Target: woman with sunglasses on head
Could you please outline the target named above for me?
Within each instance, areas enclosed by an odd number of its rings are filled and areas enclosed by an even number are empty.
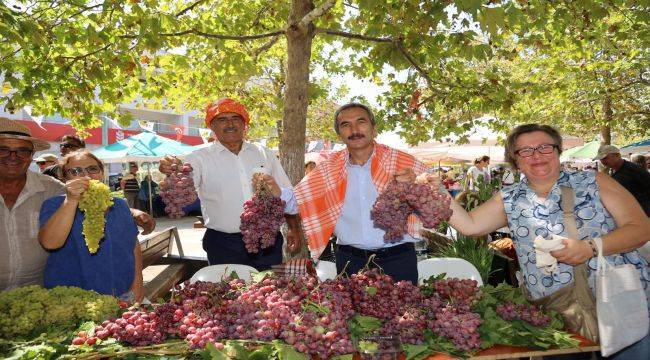
[[[581,172],[562,170],[560,159],[562,148],[562,138],[556,129],[547,125],[527,124],[516,127],[508,136],[505,151],[505,158],[514,169],[519,169],[525,176],[524,180],[505,187],[485,203],[468,213],[452,200],[453,215],[448,223],[463,234],[473,236],[484,235],[504,226],[509,226],[520,265],[523,285],[529,299],[550,308],[556,307],[560,313],[568,307],[559,304],[560,295],[574,291],[580,286],[585,289],[583,298],[592,298],[595,293],[593,286],[597,266],[596,239],[602,239],[603,254],[608,262],[614,265],[631,264],[635,267],[646,293],[646,299],[650,294],[650,277],[648,273],[648,263],[636,251],[650,239],[650,221],[632,195],[608,175],[586,171]],[[647,334],[645,338],[613,355],[617,359],[634,359],[645,358],[650,352],[650,339]],[[554,235],[560,236],[558,249],[550,252],[550,268],[541,266],[545,261],[538,257],[536,250],[547,245]],[[575,328],[583,330],[587,323],[583,318]],[[564,208],[573,210],[564,213]]]
[[[74,286],[110,295],[142,301],[144,294],[142,276],[142,263],[140,246],[137,237],[138,231],[128,206],[123,199],[113,198],[114,204],[106,211],[105,236],[101,241],[97,253],[91,254],[88,250],[82,230],[84,215],[78,208],[79,202],[91,179],[103,181],[103,163],[87,150],[78,150],[67,155],[62,159],[61,168],[64,175],[66,195],[50,198],[43,203],[40,213],[41,228],[38,235],[41,245],[50,252],[44,275],[44,283],[47,288],[58,286]]]

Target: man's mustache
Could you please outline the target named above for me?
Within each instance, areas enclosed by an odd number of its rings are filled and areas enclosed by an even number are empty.
[[[348,140],[352,140],[364,138],[365,136],[364,134],[358,133],[354,133],[349,136],[348,135]]]
[[[237,128],[233,127],[227,127],[229,128],[225,128],[224,131],[225,132],[233,132],[237,131]]]

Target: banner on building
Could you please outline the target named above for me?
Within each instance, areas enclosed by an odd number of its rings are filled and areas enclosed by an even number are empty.
[[[183,138],[184,134],[184,126],[180,125],[172,125],[172,127],[174,130],[176,134],[176,140],[179,141]]]

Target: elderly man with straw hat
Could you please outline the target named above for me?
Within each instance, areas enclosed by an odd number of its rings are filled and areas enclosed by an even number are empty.
[[[243,211],[243,203],[253,196],[252,178],[254,173],[261,172],[265,174],[263,179],[273,191],[275,195],[287,200],[291,198],[291,183],[279,161],[269,148],[243,140],[250,121],[250,117],[244,105],[232,99],[225,98],[209,104],[206,109],[206,126],[212,130],[217,140],[207,147],[195,151],[186,157],[186,161],[192,166],[194,182],[200,201],[206,230],[203,240],[203,247],[206,252],[210,265],[229,263],[249,265],[259,270],[265,270],[282,262],[282,253],[283,237],[278,231],[274,245],[255,254],[247,253],[240,230],[240,215]],[[284,208],[289,229],[287,240],[288,251],[293,252],[299,248],[300,240],[297,218],[293,214],[297,213],[295,202]],[[170,174],[172,163],[180,164],[179,160],[170,156],[161,159],[159,170],[163,173]]]
[[[52,177],[34,172],[28,171],[34,152],[49,149],[50,145],[46,142],[33,137],[29,128],[15,121],[0,117],[0,291],[8,290],[19,286],[35,284],[42,285],[44,268],[49,254],[43,249],[37,239],[39,228],[39,213],[42,203],[48,198],[64,194],[64,185]],[[136,223],[144,228],[144,233],[150,233],[155,226],[155,221],[145,213],[137,210],[131,210]]]

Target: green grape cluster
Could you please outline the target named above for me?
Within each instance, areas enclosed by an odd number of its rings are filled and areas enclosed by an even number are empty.
[[[83,222],[83,233],[87,247],[90,253],[96,253],[99,247],[100,240],[104,237],[105,221],[105,213],[108,208],[113,205],[109,187],[100,181],[94,180],[90,180],[89,187],[83,194],[79,203],[79,209],[83,211],[85,215]]]
[[[99,322],[116,316],[120,310],[118,299],[114,297],[74,287],[58,287],[48,290],[36,285],[31,285],[0,293],[0,319],[0,339],[28,338],[37,336],[42,332],[55,328],[62,329],[68,328],[73,329],[81,323],[87,321]]]

